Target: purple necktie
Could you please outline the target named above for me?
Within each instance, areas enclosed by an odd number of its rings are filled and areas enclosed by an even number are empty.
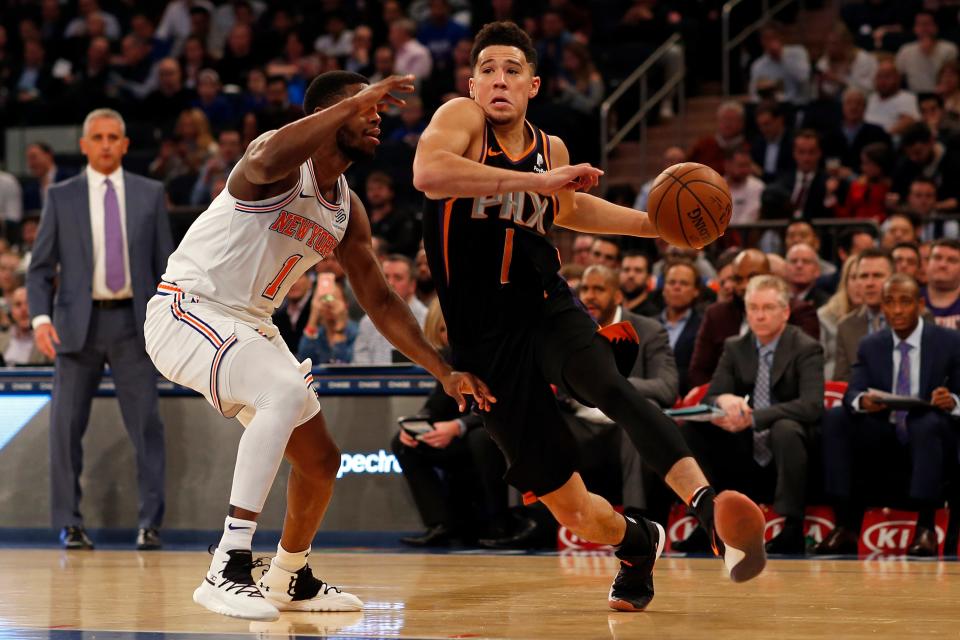
[[[106,192],[104,198],[104,237],[106,284],[111,291],[116,292],[125,286],[124,247],[119,204],[117,194],[111,180],[106,178]]]
[[[898,346],[901,356],[896,382],[895,394],[899,395],[906,396],[911,396],[910,358],[909,353],[912,346],[904,341],[901,341]],[[896,435],[901,444],[907,444],[908,439],[907,426],[907,410],[894,411],[894,416],[896,427]]]

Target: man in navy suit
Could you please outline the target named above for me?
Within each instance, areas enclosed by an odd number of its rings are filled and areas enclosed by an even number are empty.
[[[816,553],[856,553],[863,503],[867,500],[889,500],[904,492],[901,471],[908,471],[908,497],[919,513],[915,535],[907,553],[927,557],[937,554],[937,539],[934,529],[934,512],[943,502],[943,482],[957,462],[957,439],[954,422],[960,415],[960,333],[934,325],[920,317],[924,307],[918,283],[907,274],[894,274],[884,283],[882,307],[889,328],[867,335],[861,342],[843,406],[829,411],[823,423],[823,444],[826,490],[833,500],[837,516],[837,527],[816,549]],[[868,390],[872,389],[925,400],[931,406],[894,411]]]
[[[157,403],[156,372],[145,350],[143,329],[147,302],[155,290],[173,247],[162,184],[124,171],[120,164],[129,144],[122,115],[110,109],[96,109],[85,118],[80,146],[89,161],[86,169],[77,176],[49,188],[27,278],[29,305],[38,349],[55,360],[50,439],[51,503],[53,526],[61,527],[60,540],[67,549],[92,548],[80,512],[81,439],[87,427],[92,399],[98,388],[105,362],[111,368],[124,422],[136,452],[140,496],[138,549],[160,548],[159,530],[164,510],[164,438]]]

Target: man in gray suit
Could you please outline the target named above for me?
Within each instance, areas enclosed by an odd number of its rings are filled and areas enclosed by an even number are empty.
[[[855,259],[855,279],[860,287],[863,303],[860,308],[848,313],[839,323],[837,329],[836,362],[833,380],[849,382],[853,364],[855,363],[860,341],[866,336],[886,328],[886,321],[881,308],[883,283],[894,273],[894,264],[891,256],[886,250],[872,247],[861,252]]]
[[[592,265],[585,270],[578,289],[581,301],[602,328],[623,321],[629,321],[639,336],[639,353],[627,380],[646,398],[661,408],[673,406],[678,394],[678,373],[666,331],[657,320],[629,312],[622,306],[623,295],[620,289],[618,272],[603,265]],[[619,460],[623,493],[623,503],[625,507],[645,510],[649,508],[644,486],[640,455],[624,430],[618,427],[598,409],[585,407],[575,402],[575,419],[567,422],[579,445],[585,466]]]
[[[77,176],[49,188],[27,278],[30,311],[38,349],[56,362],[51,415],[50,450],[52,524],[61,528],[60,539],[66,549],[82,549],[94,546],[85,532],[79,506],[83,435],[87,427],[92,400],[98,388],[105,362],[111,368],[124,423],[136,452],[140,498],[137,548],[143,550],[160,548],[159,530],[164,512],[164,430],[159,416],[154,366],[145,352],[143,330],[146,306],[160,279],[173,246],[165,204],[165,195],[161,183],[123,171],[120,163],[129,145],[122,116],[111,109],[96,109],[85,118],[80,146],[89,165]]]
[[[803,527],[808,451],[812,431],[823,413],[823,351],[819,342],[788,323],[790,297],[788,285],[780,277],[755,276],[748,285],[745,296],[747,319],[750,329],[746,334],[728,339],[704,401],[718,406],[726,415],[710,423],[690,422],[682,428],[685,437],[712,483],[724,489],[738,489],[756,498],[772,494],[774,510],[786,519],[781,533],[766,545],[769,553],[804,554]]]

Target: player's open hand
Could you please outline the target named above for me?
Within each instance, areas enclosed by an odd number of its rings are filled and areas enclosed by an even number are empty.
[[[467,403],[464,395],[472,395],[479,408],[484,411],[490,411],[491,405],[497,401],[485,383],[471,373],[452,371],[438,381],[444,386],[444,391],[456,401],[460,411],[464,413],[467,409]]]
[[[541,174],[535,174],[538,181],[535,191],[543,195],[551,195],[563,190],[576,191],[588,191],[599,183],[599,178],[603,175],[603,171],[594,167],[587,163],[561,166]]]
[[[407,103],[393,93],[411,93],[415,91],[414,75],[393,75],[364,88],[352,98],[362,112],[374,107],[379,111],[390,105],[403,106]]]

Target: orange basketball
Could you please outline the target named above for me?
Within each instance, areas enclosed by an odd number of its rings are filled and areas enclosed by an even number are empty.
[[[656,178],[648,198],[648,213],[658,233],[666,242],[679,247],[700,249],[723,235],[730,221],[732,211],[731,198],[725,179],[712,169],[699,163],[687,162],[670,166]]]

